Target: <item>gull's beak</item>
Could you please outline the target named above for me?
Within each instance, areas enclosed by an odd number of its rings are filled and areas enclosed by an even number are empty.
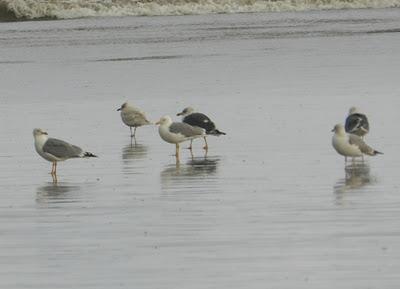
[[[177,116],[180,116],[184,113],[180,112],[182,113],[177,113]]]
[[[154,124],[157,125],[161,124],[160,123],[160,121],[158,121]]]
[[[47,135],[49,134],[46,132],[42,132],[42,134]]]
[[[122,108],[118,108],[117,111],[120,111],[121,109]]]

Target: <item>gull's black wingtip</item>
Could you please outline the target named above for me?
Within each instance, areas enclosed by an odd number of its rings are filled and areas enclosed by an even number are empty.
[[[219,129],[217,129],[207,132],[207,134],[212,135],[218,136],[221,135],[226,135],[226,133],[218,130]]]
[[[92,154],[94,153],[86,152],[85,151],[84,157],[97,157],[99,156]]]

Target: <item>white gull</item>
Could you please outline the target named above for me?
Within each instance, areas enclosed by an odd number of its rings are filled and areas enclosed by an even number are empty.
[[[365,143],[362,138],[356,135],[346,133],[344,126],[341,124],[337,124],[332,131],[334,132],[332,139],[332,144],[334,148],[339,154],[344,155],[347,161],[347,157],[361,157],[365,154],[366,155],[374,156],[378,154],[382,154],[382,153],[372,148]]]
[[[194,127],[188,124],[179,122],[173,122],[170,116],[164,116],[155,124],[159,125],[159,134],[161,138],[165,141],[176,145],[176,158],[179,163],[179,143],[201,137],[203,137],[206,135],[204,129],[198,127]]]

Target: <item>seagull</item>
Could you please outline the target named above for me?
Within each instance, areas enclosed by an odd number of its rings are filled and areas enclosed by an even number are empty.
[[[188,124],[192,126],[199,127],[205,129],[207,135],[216,135],[214,136],[226,135],[226,133],[219,131],[209,117],[202,113],[195,112],[195,110],[191,107],[185,107],[182,112],[178,113],[177,116],[182,116],[182,122]],[[203,149],[208,150],[208,146],[206,138],[206,136],[204,136],[205,145]],[[192,139],[190,145],[189,149],[192,149],[192,144],[193,140]]]
[[[169,143],[176,144],[176,159],[179,164],[179,143],[189,140],[192,140],[199,137],[204,137],[206,132],[203,128],[197,127],[192,126],[186,123],[173,122],[170,116],[164,116],[155,124],[159,126],[159,133],[161,138],[165,141]]]
[[[137,127],[138,127],[151,124],[151,123],[146,117],[144,113],[134,106],[126,102],[121,105],[121,107],[116,111],[121,111],[121,118],[124,123],[125,124],[130,127],[131,137],[135,138],[136,131]],[[132,127],[134,127],[134,131],[132,135],[132,132]]]
[[[51,175],[56,178],[57,170],[57,162],[66,160],[72,158],[77,158],[98,157],[90,152],[85,152],[79,147],[58,139],[48,137],[48,133],[38,127],[33,130],[34,142],[35,148],[38,154],[46,160],[52,162],[52,168]]]
[[[356,107],[351,107],[348,115],[345,122],[345,129],[347,133],[349,133],[357,135],[361,137],[364,137],[369,131],[369,125],[368,120],[365,114],[360,113]]]
[[[352,134],[346,133],[344,126],[341,124],[337,124],[333,129],[334,134],[332,138],[332,144],[334,148],[337,152],[345,157],[345,162],[347,159],[347,157],[361,157],[365,154],[366,155],[374,156],[378,154],[384,154],[378,151],[377,151],[366,144],[362,138],[356,135]]]

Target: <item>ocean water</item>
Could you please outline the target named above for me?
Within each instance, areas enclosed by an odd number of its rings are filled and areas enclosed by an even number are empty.
[[[400,281],[400,201],[398,171],[400,156],[397,152],[400,145],[399,117],[400,9],[391,8],[264,13],[217,14],[147,17],[95,17],[63,20],[6,22],[0,24],[0,101],[1,105],[0,180],[0,288],[308,288],[398,288]],[[138,106],[154,121],[165,115],[173,115],[190,105],[210,116],[227,136],[209,138],[210,151],[204,155],[201,139],[194,143],[194,157],[182,147],[180,166],[175,163],[174,146],[161,141],[155,126],[138,128],[136,143],[131,143],[128,128],[122,124],[117,109],[126,99]],[[348,164],[331,147],[331,130],[336,123],[343,122],[350,107],[356,105],[369,116],[371,130],[365,141],[385,154]],[[50,174],[51,164],[40,158],[34,150],[32,132],[35,127],[46,129],[51,136],[66,140],[98,155],[99,159],[75,159],[58,164],[58,184],[53,184]]]
[[[269,12],[300,11],[335,9],[388,8],[400,8],[400,0],[171,0],[167,1],[163,0],[146,0],[142,1],[134,0],[28,0],[0,0],[0,21],[27,19],[49,18],[60,19],[91,17],[128,16],[180,15],[220,13]]]

